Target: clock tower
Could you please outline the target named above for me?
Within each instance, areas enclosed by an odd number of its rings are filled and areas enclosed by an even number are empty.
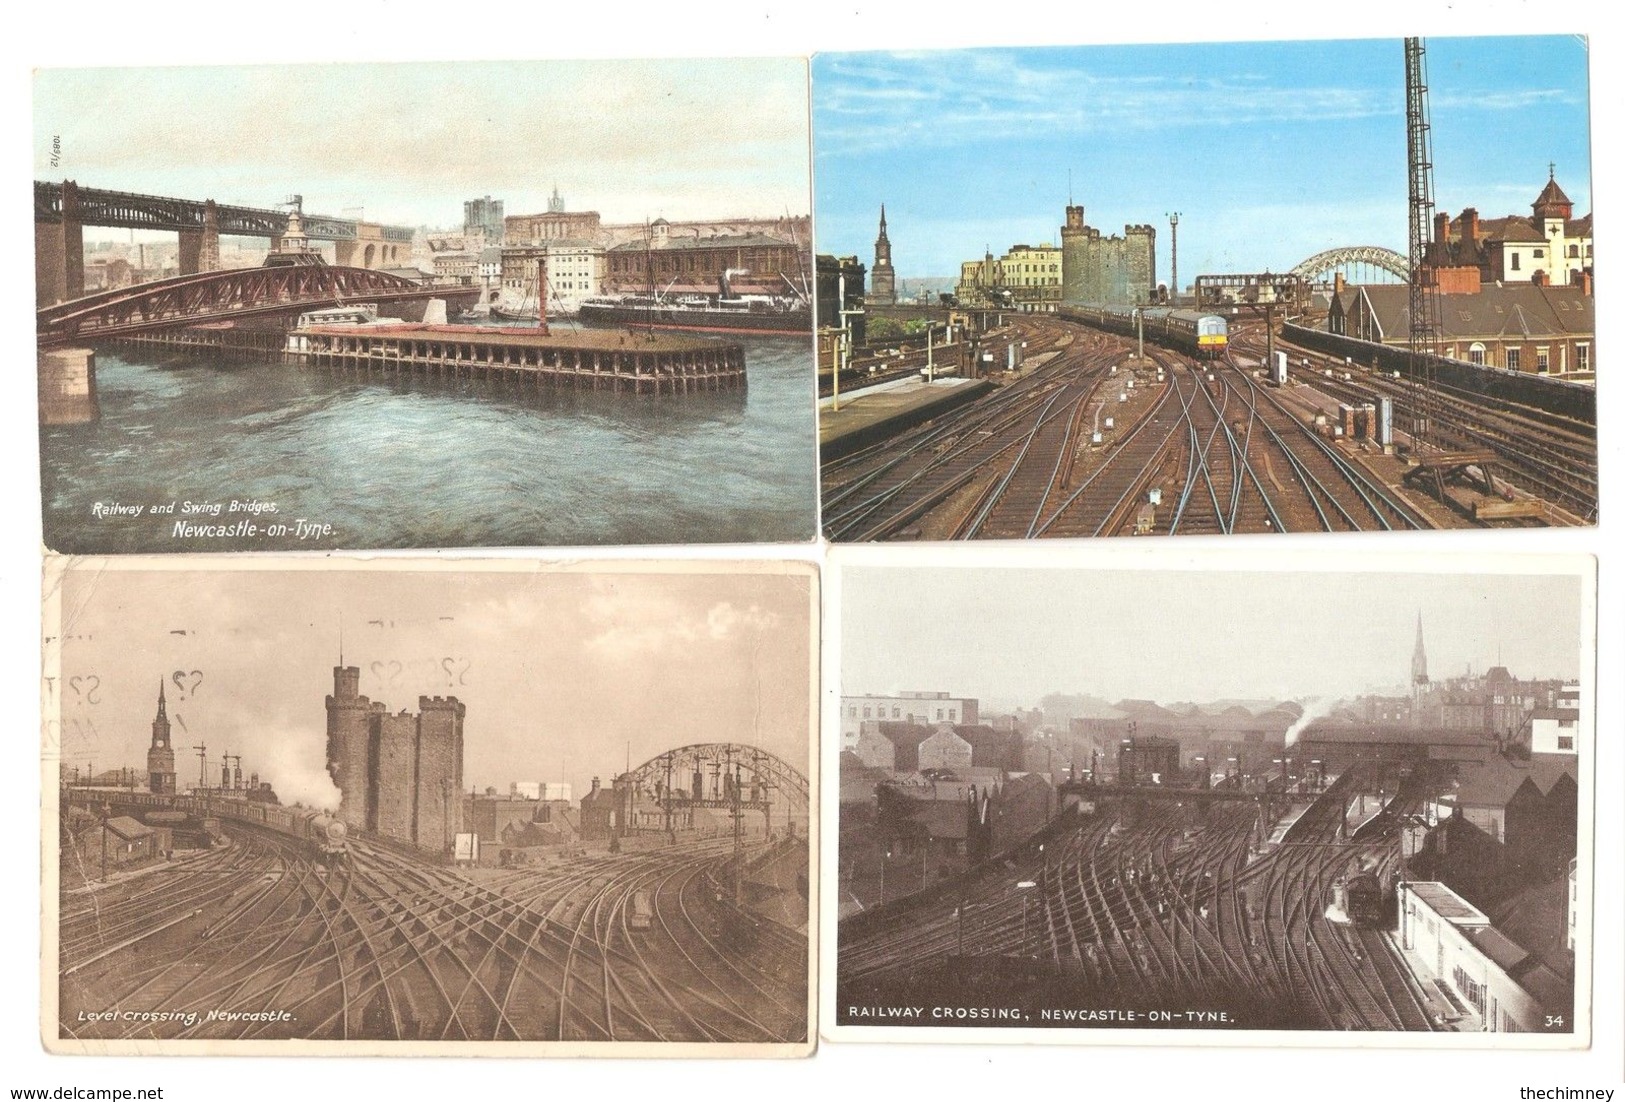
[[[895,273],[892,266],[891,245],[888,236],[884,205],[880,211],[879,231],[875,246],[875,260],[870,272],[870,288],[866,300],[869,304],[887,306],[896,304]]]
[[[156,717],[152,723],[152,738],[147,757],[150,792],[158,794],[175,794],[177,780],[174,750],[172,745],[170,723],[167,717],[163,682],[161,679]]]

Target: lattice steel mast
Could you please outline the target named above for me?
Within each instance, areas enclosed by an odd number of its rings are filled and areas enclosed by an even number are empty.
[[[1421,38],[1404,39],[1409,207],[1409,315],[1408,366],[1411,388],[1411,435],[1415,452],[1434,442],[1434,358],[1437,354],[1439,317],[1436,276],[1432,270],[1432,222],[1434,209],[1431,136],[1427,97],[1425,49]]]

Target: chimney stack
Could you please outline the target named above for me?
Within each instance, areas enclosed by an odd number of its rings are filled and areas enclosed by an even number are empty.
[[[1469,207],[1463,210],[1460,217],[1461,231],[1463,242],[1476,248],[1478,240],[1478,213],[1476,208]]]

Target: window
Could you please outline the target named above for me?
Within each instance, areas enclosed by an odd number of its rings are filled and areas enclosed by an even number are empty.
[[[1589,345],[1584,343],[1575,345],[1576,357],[1576,366],[1579,371],[1589,371]]]
[[[948,712],[948,717],[951,722],[957,722],[957,709],[950,708]]]
[[[1536,249],[1532,251],[1533,258],[1540,259],[1544,258],[1544,249]]]
[[[891,711],[891,716],[894,720],[900,718],[901,710],[899,706],[893,705]]]
[[[1505,350],[1505,365],[1508,370],[1519,370],[1521,360],[1520,349],[1516,348],[1509,348]]]
[[[1510,254],[1510,270],[1515,271],[1520,270],[1520,255],[1515,252]]]
[[[872,718],[871,706],[865,705],[863,708],[863,718]]]
[[[1454,986],[1462,995],[1482,1016],[1485,1009],[1485,988],[1474,980],[1458,965],[1453,972]]]
[[[1573,735],[1559,735],[1557,738],[1557,748],[1562,751],[1572,751],[1575,746],[1575,740]]]
[[[1549,372],[1550,367],[1549,358],[1549,351],[1546,347],[1541,347],[1536,349],[1537,365],[1537,372],[1541,374],[1545,374]]]
[[[1475,342],[1470,346],[1468,356],[1470,362],[1481,367],[1485,364],[1485,346],[1481,343]]]
[[[856,705],[851,705],[849,708],[849,718],[857,718],[858,713],[858,709]]]
[[[1569,258],[1579,258],[1579,246],[1571,243],[1568,247],[1567,254]]]

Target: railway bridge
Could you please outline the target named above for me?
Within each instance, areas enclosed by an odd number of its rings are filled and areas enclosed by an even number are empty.
[[[749,816],[761,815],[762,835],[807,836],[810,797],[807,779],[798,769],[773,754],[751,746],[729,743],[704,743],[684,746],[658,755],[614,780],[620,822],[626,833],[666,833],[695,827],[701,812],[719,813],[728,820],[736,838],[741,836]]]
[[[268,238],[274,251],[288,230],[289,211],[219,204],[213,199],[196,200],[83,187],[73,180],[34,182],[36,305],[41,307],[84,296],[83,229],[87,226],[176,232],[179,240],[179,273],[184,276],[218,269],[220,235]],[[414,229],[323,215],[303,215],[305,237],[336,242],[336,263],[343,267],[376,268],[398,265],[409,259]]]

